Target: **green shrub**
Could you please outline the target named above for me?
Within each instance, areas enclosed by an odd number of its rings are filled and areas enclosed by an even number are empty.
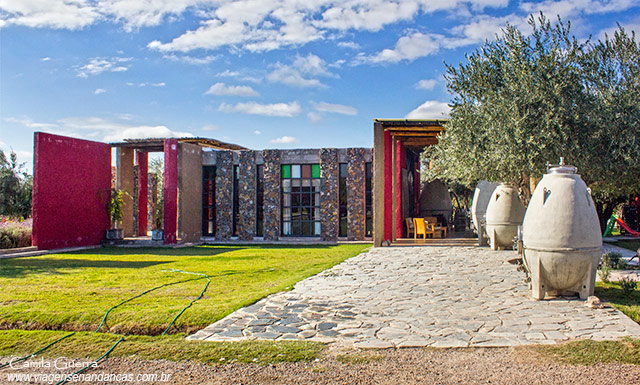
[[[616,269],[622,257],[621,253],[615,252],[608,252],[603,255],[602,260],[602,264],[612,269]]]
[[[632,292],[636,289],[637,285],[637,282],[632,279],[631,277],[627,276],[622,278],[619,281],[620,286],[622,289],[625,295],[630,296]]]
[[[604,263],[598,271],[598,274],[601,280],[601,281],[606,283],[609,282],[610,272],[610,270],[608,266],[607,267]]]
[[[0,249],[14,248],[31,246],[31,235],[32,237],[31,218],[25,221],[19,220],[10,220],[5,217],[0,218]]]

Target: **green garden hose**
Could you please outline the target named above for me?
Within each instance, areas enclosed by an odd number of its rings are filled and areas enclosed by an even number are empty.
[[[91,367],[92,367],[99,362],[108,356],[115,348],[118,344],[124,340],[124,337],[121,337],[108,351],[96,360],[91,363],[90,365],[85,366],[77,371],[73,373],[68,375],[62,380],[55,384],[56,385],[62,385],[67,383],[71,377],[81,373]]]
[[[20,358],[16,360],[13,360],[5,364],[1,365],[0,364],[0,369],[1,369],[8,366],[13,363],[16,363],[24,361],[32,357],[54,345],[59,342],[77,333],[73,332],[60,338],[52,342],[44,347],[29,355]]]
[[[201,277],[168,283],[149,289],[122,302],[108,309],[98,327],[93,333],[97,333],[102,327],[106,321],[108,316],[111,311],[120,306],[144,295],[161,288],[173,285],[194,281],[206,279],[207,283],[197,298],[192,301],[177,314],[161,335],[166,334],[180,316],[197,301],[203,297],[211,282],[210,276],[206,274],[190,272],[176,269],[170,270],[162,270],[170,272],[197,275]],[[108,351],[90,365],[83,368],[69,375],[55,385],[62,385],[67,383],[71,377],[82,372],[107,357],[115,348],[118,344],[124,340],[122,336]],[[46,350],[61,341],[77,333],[73,332],[60,338],[31,354],[5,364],[0,365],[0,369],[7,367],[12,363],[23,361],[36,355]],[[219,276],[238,274],[238,272],[227,272]]]

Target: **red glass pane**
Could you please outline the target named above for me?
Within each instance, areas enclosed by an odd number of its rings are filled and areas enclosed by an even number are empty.
[[[301,177],[304,178],[311,178],[311,165],[302,165],[301,168]]]

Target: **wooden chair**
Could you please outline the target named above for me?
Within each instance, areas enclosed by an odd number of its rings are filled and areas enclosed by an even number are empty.
[[[409,237],[415,234],[414,227],[413,219],[411,218],[405,218],[405,222],[407,233],[407,237]]]
[[[430,224],[427,224],[424,218],[413,218],[414,232],[414,239],[417,239],[417,235],[423,235],[426,241],[427,235],[431,235],[432,238],[435,234],[434,225]]]
[[[443,224],[438,222],[438,218],[436,217],[424,217],[425,221],[429,224],[432,224],[434,227],[434,231],[439,233],[441,238],[446,238],[448,234],[448,227]]]

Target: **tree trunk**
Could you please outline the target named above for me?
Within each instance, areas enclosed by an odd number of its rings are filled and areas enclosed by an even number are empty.
[[[531,181],[529,174],[523,173],[518,185],[518,189],[520,198],[525,208],[526,209],[531,198],[532,192],[530,181]]]

